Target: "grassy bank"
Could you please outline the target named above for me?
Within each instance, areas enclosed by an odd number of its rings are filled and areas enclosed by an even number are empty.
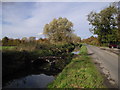
[[[60,60],[56,60],[55,65],[56,63],[55,68],[59,68],[59,70],[62,70],[72,59],[73,54],[70,53],[74,50],[75,46],[74,44],[70,44],[58,45],[46,45],[48,44],[44,45],[40,44],[42,45],[30,44],[31,45],[25,44],[23,44],[25,45],[17,46],[3,46],[2,49],[2,64],[3,76],[5,77],[11,74],[15,73],[20,70],[26,68],[27,66],[30,67],[32,63],[30,62],[33,60],[38,60],[39,57],[48,57],[46,56],[55,57],[59,57],[62,59]],[[37,62],[39,65],[40,66],[44,65],[44,62],[43,64],[41,60],[41,64]],[[43,58],[43,62],[44,60],[46,58]],[[51,58],[47,58],[50,59],[51,61]]]
[[[15,49],[16,46],[0,46],[0,50],[11,50]]]
[[[87,54],[87,48],[84,46],[82,46],[80,50],[79,56],[78,56],[74,58],[73,59],[70,64],[67,65],[63,70],[56,78],[53,82],[54,83],[49,84],[48,87],[49,88],[104,88],[105,86],[103,84],[103,78],[94,65],[91,61],[91,59]]]

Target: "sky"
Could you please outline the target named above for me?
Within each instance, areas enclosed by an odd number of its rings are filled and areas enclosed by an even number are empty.
[[[6,36],[10,38],[16,38],[29,37],[33,36],[39,38],[43,37],[44,39],[44,35],[42,34],[44,26],[49,23],[55,18],[57,18],[61,17],[66,18],[74,24],[73,29],[75,30],[74,33],[81,37],[83,39],[87,38],[93,35],[89,30],[90,26],[89,27],[89,23],[87,20],[87,15],[92,11],[98,12],[103,9],[109,6],[110,2],[2,2],[2,6],[0,5],[2,8],[2,15],[0,12],[0,22],[2,19],[2,23],[0,23],[1,26],[2,24],[2,38]],[[1,9],[0,11],[1,12]]]

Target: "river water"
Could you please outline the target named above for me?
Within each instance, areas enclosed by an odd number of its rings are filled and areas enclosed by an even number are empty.
[[[3,83],[3,88],[47,88],[47,85],[52,82],[55,78],[55,76],[61,71],[57,71],[53,70],[55,71],[49,69],[49,68],[45,70],[46,69],[35,69],[37,68],[33,69],[30,68],[23,70],[17,72],[12,75],[10,75],[7,77],[2,80],[4,80]]]
[[[58,61],[57,63],[57,59],[56,62],[57,64],[55,65],[60,65],[56,67],[58,68],[54,68],[51,70],[52,69],[48,66],[51,64],[45,64],[42,66],[35,68],[36,67],[31,67],[17,72],[11,75],[6,76],[8,77],[3,78],[3,89],[6,88],[47,88],[47,85],[52,82],[55,78],[55,76],[56,76],[60,73],[62,69],[59,69],[59,68],[64,66],[64,62],[62,60],[58,60]],[[72,53],[77,54],[80,53],[78,52],[80,51],[76,51]]]
[[[41,74],[37,75],[28,75],[28,76],[17,79],[15,79],[11,81],[10,81],[6,84],[4,88],[43,88],[47,87],[48,83],[52,82],[54,80],[54,76],[50,75],[51,76],[44,74]]]
[[[75,54],[79,54],[81,52],[79,51],[75,51],[71,53]]]

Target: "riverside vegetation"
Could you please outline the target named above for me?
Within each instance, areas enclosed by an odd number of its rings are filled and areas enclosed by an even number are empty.
[[[20,72],[22,70],[26,70],[24,69],[29,68],[29,70],[32,66],[33,69],[38,69],[50,72],[50,71],[53,72],[59,73],[71,60],[73,56],[73,54],[71,53],[74,49],[76,45],[77,46],[81,47],[81,44],[71,44],[73,43],[69,44],[59,45],[49,44],[49,46],[44,44],[42,45],[34,45],[36,44],[30,45],[32,46],[26,44],[26,45],[14,47],[13,46],[11,50],[11,47],[7,47],[7,48],[3,46],[4,50],[3,48],[2,55],[3,60],[2,62],[3,68],[2,66],[3,73],[2,71],[3,79],[3,83],[5,83],[9,80],[6,80],[6,78],[11,76],[15,74]],[[51,65],[46,63],[49,63],[45,61],[46,56],[49,60],[50,59],[54,60],[54,57],[60,57],[60,59],[55,60],[55,64],[52,68],[51,70]],[[39,59],[41,57],[43,58],[41,62]],[[32,60],[38,62],[35,62],[31,63]],[[33,48],[32,50],[30,49]],[[43,68],[45,67],[46,69]]]
[[[74,57],[71,61],[63,70],[56,78],[53,82],[54,83],[49,84],[48,87],[49,88],[103,88],[107,87],[103,84],[103,78],[94,65],[91,61],[91,59],[87,54],[87,50],[86,46],[82,46],[80,50],[80,54],[79,52],[78,56]]]
[[[10,70],[12,70],[14,71],[14,69],[16,69],[15,72],[17,70],[17,66],[19,68],[24,68],[20,66],[22,65],[25,66],[25,62],[27,65],[29,64],[31,60],[36,60],[40,57],[55,56],[60,57],[66,59],[64,62],[66,62],[62,65],[64,66],[64,64],[66,64],[70,62],[70,59],[72,55],[70,52],[72,52],[74,50],[75,46],[71,44],[67,44],[63,45],[50,45],[48,46],[44,45],[36,46],[37,45],[27,46],[29,45],[22,46],[22,49],[24,50],[20,51],[21,49],[21,47],[17,47],[17,49],[12,47],[12,50],[10,46],[9,49],[7,46],[7,50],[5,47],[5,50],[2,51],[3,63],[2,61],[3,67],[3,75],[6,76],[4,75],[8,75],[10,74],[8,73],[13,73],[12,71],[10,72]],[[31,51],[31,48],[33,48],[35,49]],[[25,47],[26,51],[24,49]],[[26,63],[26,59],[27,61],[27,63]],[[43,48],[41,49],[38,48]],[[9,71],[6,70],[8,70],[9,68]]]

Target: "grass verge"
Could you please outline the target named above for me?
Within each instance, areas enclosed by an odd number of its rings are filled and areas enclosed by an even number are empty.
[[[72,59],[71,63],[66,66],[63,70],[56,78],[53,82],[48,85],[48,88],[105,88],[105,86],[103,84],[103,78],[94,65],[91,61],[91,59],[87,54],[87,50],[86,46],[82,46],[80,50],[79,56],[76,57]]]

